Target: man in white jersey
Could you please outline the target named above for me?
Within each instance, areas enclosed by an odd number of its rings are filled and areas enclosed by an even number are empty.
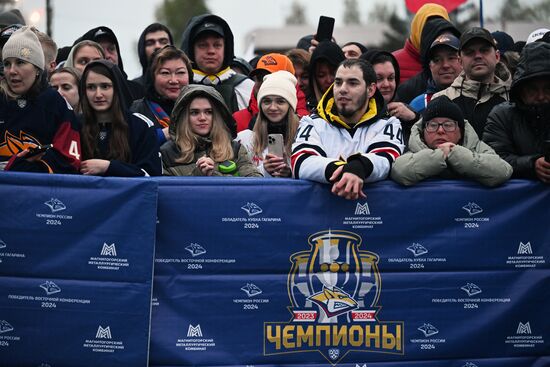
[[[400,121],[394,117],[384,120],[384,99],[376,87],[376,76],[371,64],[362,60],[350,59],[342,62],[337,69],[334,83],[327,91],[318,103],[317,113],[302,118],[293,148],[292,161],[292,169],[294,177],[332,184],[332,194],[352,200],[366,197],[362,190],[364,182],[373,182],[385,179],[388,175],[394,160],[402,154],[404,147]]]

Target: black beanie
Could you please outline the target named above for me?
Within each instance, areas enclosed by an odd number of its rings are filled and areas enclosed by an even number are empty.
[[[463,114],[460,108],[454,103],[446,96],[442,95],[430,101],[424,111],[422,117],[423,117],[422,128],[425,128],[426,123],[434,118],[441,117],[446,117],[452,120],[457,121],[459,127],[463,132],[465,124]]]

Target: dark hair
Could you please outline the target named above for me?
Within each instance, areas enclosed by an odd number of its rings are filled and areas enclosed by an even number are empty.
[[[110,160],[115,159],[128,163],[131,162],[131,153],[128,140],[128,124],[125,118],[125,112],[122,108],[123,104],[120,97],[121,93],[115,77],[110,69],[103,63],[96,61],[87,65],[82,76],[80,84],[81,98],[81,106],[83,118],[83,124],[81,136],[83,160],[88,159],[97,158]],[[107,154],[103,155],[98,148],[99,126],[95,112],[90,105],[88,99],[86,91],[86,83],[88,75],[91,71],[104,76],[111,80],[113,84],[113,98],[110,110],[112,114],[111,129],[112,133],[109,140],[109,150]]]
[[[156,50],[151,56],[150,66],[148,70],[152,83],[150,84],[154,84],[155,74],[162,64],[169,60],[182,60],[187,68],[187,72],[189,76],[189,82],[192,82],[193,78],[193,71],[190,60],[186,54],[181,50],[172,45],[166,45],[160,49]]]
[[[375,72],[371,63],[365,60],[359,59],[347,59],[342,61],[338,67],[339,68],[341,67],[350,68],[354,66],[358,66],[362,71],[364,80],[367,85],[369,85],[376,82],[376,76]]]
[[[342,49],[347,46],[352,45],[354,45],[358,47],[360,51],[361,55],[362,54],[368,51],[367,47],[360,43],[355,41],[351,41],[346,43],[342,46]]]

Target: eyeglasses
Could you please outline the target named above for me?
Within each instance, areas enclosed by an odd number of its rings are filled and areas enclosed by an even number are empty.
[[[457,126],[457,122],[455,121],[450,120],[440,123],[434,121],[431,121],[427,122],[425,128],[427,132],[436,132],[439,128],[440,126],[444,128],[442,129],[447,132],[451,132],[455,131]]]

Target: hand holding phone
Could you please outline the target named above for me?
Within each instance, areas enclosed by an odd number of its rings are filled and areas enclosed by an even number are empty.
[[[283,157],[284,153],[284,139],[282,134],[268,134],[268,153],[279,157]]]
[[[327,40],[331,42],[333,34],[335,20],[334,18],[325,16],[320,16],[319,19],[317,31],[315,37],[316,40],[321,41]]]

